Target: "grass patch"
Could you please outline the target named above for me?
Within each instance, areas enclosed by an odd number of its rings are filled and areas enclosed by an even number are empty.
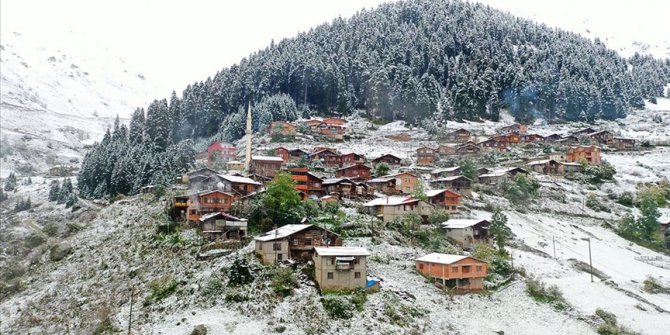
[[[643,285],[643,290],[648,293],[655,294],[670,294],[670,288],[668,288],[660,284],[656,278],[649,276],[644,280]]]
[[[367,300],[367,295],[366,290],[358,289],[351,291],[336,291],[330,292],[322,298],[321,302],[328,315],[334,318],[345,319],[350,319],[353,315],[354,310],[361,312],[364,310],[364,306]]]
[[[599,308],[597,308],[595,314],[598,317],[604,322],[598,326],[597,331],[598,335],[639,335],[639,333],[633,331],[625,327],[618,325],[616,315]]]
[[[154,280],[150,283],[151,294],[148,298],[149,302],[155,301],[159,301],[175,293],[179,285],[178,281],[170,276],[165,276],[158,279]]]

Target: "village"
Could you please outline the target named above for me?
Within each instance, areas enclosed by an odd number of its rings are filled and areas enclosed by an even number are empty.
[[[497,129],[494,135],[482,137],[462,128],[438,136],[438,147],[418,146],[410,159],[391,152],[372,157],[352,151],[344,152],[328,146],[304,146],[272,145],[273,140],[291,140],[305,133],[327,142],[347,142],[347,120],[335,117],[294,122],[276,121],[264,131],[272,140],[263,147],[253,148],[251,130],[246,131],[246,160],[239,159],[234,144],[216,141],[197,157],[199,168],[184,175],[179,181],[186,190],[170,199],[169,212],[172,220],[198,229],[209,243],[254,239],[254,252],[264,265],[306,263],[314,265],[313,279],[322,292],[350,291],[359,289],[378,290],[384,284],[366,269],[367,259],[373,255],[363,247],[343,246],[345,238],[330,230],[327,226],[310,223],[312,218],[304,217],[299,224],[289,224],[251,235],[245,214],[280,174],[289,176],[293,187],[303,201],[314,201],[322,207],[332,204],[358,208],[359,213],[387,223],[401,223],[409,217],[418,218],[424,227],[436,226],[448,241],[462,251],[457,254],[431,253],[415,258],[416,272],[432,281],[441,289],[462,293],[484,291],[489,263],[472,256],[478,244],[494,244],[491,229],[493,219],[489,216],[474,218],[461,216],[462,203],[471,200],[473,190],[493,193],[512,183],[532,183],[536,174],[557,178],[573,178],[590,167],[601,167],[601,151],[628,151],[637,149],[636,140],[616,137],[609,131],[590,128],[577,129],[569,133],[543,136],[529,131],[526,125],[514,124]],[[511,160],[504,164],[486,165],[484,158],[506,153],[513,148],[524,152],[522,160]],[[662,223],[659,230],[666,234],[667,224]],[[435,217],[448,219],[433,223]]]

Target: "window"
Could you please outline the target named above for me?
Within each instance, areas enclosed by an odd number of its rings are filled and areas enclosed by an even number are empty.
[[[279,253],[278,255],[277,253],[277,261],[280,262],[283,260],[283,254]]]
[[[361,273],[359,272],[355,272],[354,274],[354,278],[356,279],[360,279],[361,277]]]
[[[335,264],[335,257],[331,257],[330,260],[330,264],[333,265]]]
[[[472,266],[466,265],[468,266],[463,266],[462,272],[465,273],[470,273],[471,267]]]
[[[478,266],[480,265],[476,266],[476,272],[481,272],[482,270],[482,266]]]
[[[305,238],[304,240],[304,244],[307,245],[312,245],[312,239],[310,238]]]
[[[419,264],[419,269],[422,270],[424,269],[424,264],[422,263]]]
[[[333,277],[333,272],[328,272],[327,275],[327,279],[329,280],[333,280],[334,276]]]
[[[452,272],[456,273],[460,272],[458,270],[458,266],[454,266],[453,268],[452,266]]]
[[[281,243],[277,242],[273,243],[273,251],[279,251],[283,250],[281,248]]]
[[[355,259],[354,257],[354,264],[360,264],[360,258],[356,257]]]

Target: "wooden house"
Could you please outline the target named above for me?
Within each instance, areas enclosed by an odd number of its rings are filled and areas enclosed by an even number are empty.
[[[297,133],[297,127],[293,124],[286,121],[273,121],[270,126],[270,132],[272,135],[289,136],[295,136]]]
[[[233,194],[237,198],[248,195],[248,194],[256,191],[262,187],[262,184],[250,178],[234,175],[217,175],[210,177],[216,185],[214,189],[222,191],[228,193]]]
[[[229,171],[240,171],[244,170],[244,163],[240,161],[233,160],[231,161],[226,162],[226,169]]]
[[[578,162],[584,158],[589,165],[601,165],[601,151],[600,147],[593,145],[589,146],[575,146],[568,148],[565,158],[566,162]]]
[[[432,190],[426,191],[426,195],[429,203],[437,208],[441,208],[450,213],[454,213],[458,212],[458,207],[461,203],[461,195],[455,192],[445,189],[440,189],[438,190]]]
[[[457,145],[455,144],[440,144],[437,150],[439,155],[442,156],[448,156],[455,155],[456,153]]]
[[[357,182],[347,178],[331,178],[329,179],[324,179],[322,184],[324,190],[326,194],[333,195],[337,195],[341,198],[354,198],[367,196],[369,189],[368,185],[362,182]]]
[[[561,135],[555,133],[544,137],[544,142],[554,142],[558,141],[562,139]]]
[[[546,159],[542,160],[532,161],[528,163],[530,170],[543,174],[548,175],[558,175],[564,173],[564,167],[558,162],[552,159]]]
[[[426,222],[433,210],[433,206],[421,200],[406,196],[387,196],[389,197],[375,199],[364,204],[364,207],[367,208],[369,214],[377,217],[381,219],[385,222],[389,222],[395,219],[401,219],[406,215],[410,213],[414,213],[420,216]]]
[[[319,196],[323,194],[323,179],[309,172],[309,168],[290,168],[289,171],[290,174],[295,183],[295,189],[307,195],[314,195]]]
[[[503,127],[499,129],[499,133],[504,134],[512,133],[519,134],[524,134],[528,131],[528,127],[526,125],[518,124],[520,123],[516,123],[511,125]]]
[[[293,225],[286,225],[267,232],[255,238],[255,252],[261,259],[262,263],[267,264],[275,264],[289,259],[299,261],[307,261],[311,259],[315,247],[326,246],[342,246],[342,239],[336,234],[323,228],[309,224],[295,224]]]
[[[374,191],[388,195],[393,195],[400,194],[400,190],[396,186],[396,178],[388,176],[384,176],[376,178],[366,181],[367,185],[370,187],[371,191]]]
[[[614,137],[613,140],[613,146],[618,150],[634,150],[636,141],[633,139]]]
[[[348,178],[356,180],[369,180],[371,177],[371,168],[366,165],[362,164],[356,164],[345,167],[336,170],[336,177],[341,178]]]
[[[215,212],[213,213],[205,214],[200,217],[198,221],[199,227],[202,231],[203,239],[207,241],[214,241],[219,239],[226,240],[232,239],[239,240],[247,236],[247,220],[238,218],[228,214],[220,212]]]
[[[446,235],[449,240],[465,249],[472,249],[477,243],[488,243],[489,239],[489,229],[491,224],[489,220],[471,219],[451,219],[441,224],[441,225],[444,230]]]
[[[544,142],[544,137],[538,134],[525,134],[521,135],[521,142],[526,143],[535,143]]]
[[[323,122],[328,125],[342,126],[346,125],[347,121],[345,119],[336,117],[329,117],[323,119]]]
[[[209,177],[209,176],[218,174],[219,172],[209,168],[199,168],[201,169],[193,170],[188,172],[182,176],[182,182],[185,184],[190,184],[191,180],[192,179],[197,176],[201,176],[200,179],[204,179],[205,177]]]
[[[456,167],[442,168],[436,169],[430,172],[432,180],[433,179],[437,179],[445,177],[456,176],[457,176],[461,174],[461,168],[458,166],[454,166]]]
[[[223,142],[215,141],[207,147],[208,159],[209,165],[216,161],[217,159],[221,159],[225,162],[236,159],[237,153],[237,148],[232,144],[227,142]]]
[[[506,151],[508,147],[508,143],[505,138],[501,138],[500,140],[496,139],[488,139],[477,144],[482,152],[499,152]]]
[[[299,148],[294,148],[296,149],[289,149],[288,152],[288,160],[291,162],[298,162],[304,159],[307,160],[309,159],[309,152]]]
[[[355,153],[351,152],[353,153],[346,153],[341,155],[341,159],[342,165],[346,166],[356,164],[365,164],[366,161],[365,156]]]
[[[595,133],[596,131],[596,130],[590,127],[586,127],[578,130],[572,133],[571,135],[576,136],[574,137],[586,136],[592,133]]]
[[[187,214],[189,203],[189,195],[181,195],[173,197],[170,207],[169,214],[170,218],[175,221],[185,221],[187,218]]]
[[[518,173],[528,174],[527,170],[517,167],[513,167],[511,168],[507,168],[485,174],[478,176],[478,183],[485,185],[497,185],[501,183],[506,180],[514,179]]]
[[[580,163],[574,162],[559,162],[562,166],[563,172],[567,174],[582,172],[583,171],[583,167]]]
[[[385,154],[379,157],[378,157],[373,160],[372,161],[373,166],[376,166],[377,164],[384,163],[390,167],[399,167],[401,164],[402,159],[394,155],[390,154]]]
[[[361,247],[346,247],[336,246],[334,247],[315,247],[313,256],[314,268],[314,278],[321,292],[361,289],[367,287],[367,258],[370,254],[369,251]]]
[[[190,195],[188,200],[187,215],[186,217],[189,222],[198,222],[202,215],[219,212],[229,213],[235,197],[231,194],[216,190]]]
[[[554,143],[561,145],[569,145],[567,146],[579,144],[579,138],[576,136],[572,135],[568,135],[568,136],[563,137],[560,139],[555,141]]]
[[[481,152],[481,148],[475,144],[471,144],[469,143],[467,144],[461,145],[456,148],[455,153],[456,155],[461,156],[477,155]]]
[[[284,161],[282,157],[270,156],[260,156],[252,155],[250,165],[250,173],[259,175],[264,177],[273,178],[281,168]]]
[[[310,119],[303,122],[303,124],[313,132],[318,132],[318,130],[322,125],[326,125],[325,124],[322,120],[318,119]]]
[[[343,140],[346,132],[346,128],[345,126],[330,124],[326,124],[319,127],[319,134],[328,139],[333,140],[339,141]]]
[[[452,142],[464,143],[472,140],[473,134],[469,131],[465,129],[462,128],[448,133],[444,135],[444,139],[447,141]]]
[[[467,177],[461,175],[459,176],[446,177],[433,180],[429,181],[433,188],[448,189],[465,196],[471,196],[471,188],[472,180]]]
[[[484,289],[484,280],[487,274],[487,263],[472,257],[466,256],[435,253],[432,253],[416,259],[416,270],[429,279],[434,280],[437,285],[445,289],[467,291]]]
[[[588,136],[594,141],[602,145],[606,145],[611,146],[614,144],[614,137],[612,133],[606,130],[603,130],[595,132],[589,134]]]
[[[331,149],[324,148],[313,153],[309,156],[311,162],[317,161],[321,162],[324,166],[335,167],[339,167],[342,163],[341,157],[338,153]]]
[[[274,155],[277,157],[281,157],[284,163],[289,161],[289,151],[287,148],[283,147],[279,147],[274,149]]]
[[[421,147],[416,150],[417,154],[417,165],[432,165],[435,163],[436,153],[437,153],[436,149],[428,148],[430,147]]]
[[[476,176],[478,177],[484,174],[487,174],[493,172],[493,170],[488,168],[483,167],[476,170]]]

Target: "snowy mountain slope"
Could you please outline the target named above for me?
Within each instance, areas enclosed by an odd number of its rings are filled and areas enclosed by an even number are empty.
[[[68,38],[56,39],[46,39],[37,34],[3,29],[0,39],[1,62],[0,119],[2,134],[14,149],[14,155],[2,166],[2,176],[18,164],[30,162],[38,172],[54,164],[68,164],[70,159],[83,156],[83,144],[99,140],[117,115],[126,119],[134,109],[159,96],[156,87],[138,71],[114,55],[113,51],[92,44],[72,30],[60,35]],[[44,158],[48,153],[55,153],[59,158],[55,161],[43,162]]]

